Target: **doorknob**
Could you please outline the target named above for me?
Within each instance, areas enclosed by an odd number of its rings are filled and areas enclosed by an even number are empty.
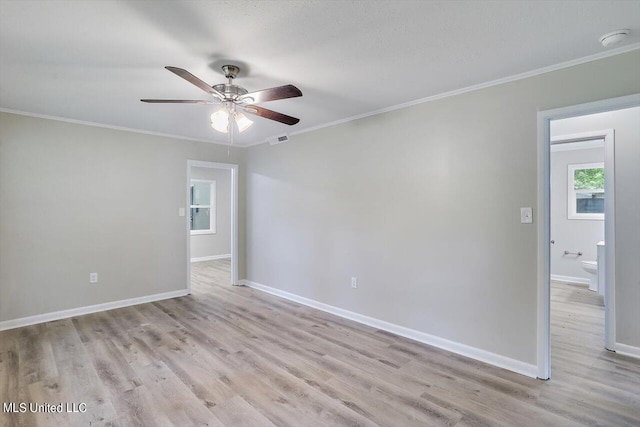
[[[555,244],[555,240],[551,240],[550,242],[551,244]]]

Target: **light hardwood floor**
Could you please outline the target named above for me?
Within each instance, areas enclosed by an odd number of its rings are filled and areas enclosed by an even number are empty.
[[[640,362],[602,349],[603,315],[602,301],[583,287],[557,284],[552,285],[552,379],[546,382],[532,379],[405,339],[244,287],[229,287],[229,261],[212,261],[193,264],[193,295],[7,331],[0,333],[0,400],[4,402],[87,402],[86,414],[0,414],[1,426],[253,426],[419,426],[444,425],[467,426],[570,426],[574,425],[637,426],[640,415]]]

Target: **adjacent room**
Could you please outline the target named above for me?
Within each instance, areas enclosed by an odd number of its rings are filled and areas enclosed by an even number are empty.
[[[637,237],[633,235],[621,235],[615,232],[615,223],[635,222],[637,199],[616,200],[615,196],[621,192],[616,183],[623,186],[632,183],[624,175],[638,169],[636,159],[628,155],[640,142],[640,106],[555,120],[550,123],[550,237],[551,322],[551,364],[564,372],[569,365],[571,375],[591,376],[594,366],[613,361],[610,357],[629,349],[613,338],[617,335],[628,333],[616,328],[615,314],[616,300],[625,305],[628,301],[637,313],[638,287],[626,278],[636,266],[625,258],[627,252],[634,253],[634,249],[625,249],[626,245],[637,246]],[[612,375],[605,375],[599,381],[614,385],[619,379]],[[614,236],[614,244],[607,246],[604,236]],[[617,251],[623,262],[616,262]],[[625,331],[630,326],[620,325]]]
[[[204,290],[211,290],[212,283],[227,285],[236,283],[237,279],[232,280],[230,267],[232,263],[232,238],[233,196],[232,169],[223,168],[213,163],[207,163],[201,162],[199,166],[190,165],[189,192],[189,231],[190,235],[189,262],[191,266],[190,279],[191,290],[194,291],[194,285]]]
[[[0,0],[0,427],[33,426],[639,426],[640,419],[640,0],[476,1],[309,0],[303,1]]]

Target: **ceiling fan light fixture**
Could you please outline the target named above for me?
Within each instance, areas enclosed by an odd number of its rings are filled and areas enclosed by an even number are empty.
[[[211,123],[211,127],[215,130],[222,133],[227,133],[228,131],[229,119],[230,115],[226,108],[222,108],[210,115]],[[235,122],[238,128],[239,132],[242,132],[249,128],[254,122],[247,118],[244,114],[240,113],[235,113]]]
[[[211,123],[211,127],[215,130],[222,133],[227,133],[228,129],[229,115],[228,111],[224,108],[222,108],[210,115]]]
[[[244,114],[240,113],[236,113],[235,118],[236,123],[238,127],[239,132],[242,132],[249,128],[253,123],[254,122],[247,118]]]

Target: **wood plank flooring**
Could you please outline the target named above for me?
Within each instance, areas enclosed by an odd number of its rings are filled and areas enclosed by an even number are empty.
[[[229,286],[229,260],[193,263],[193,295],[0,332],[0,402],[86,402],[86,413],[38,414],[0,414],[0,426],[453,426],[572,426],[577,425],[638,426],[640,418],[640,361],[603,350],[603,301],[583,287],[554,283],[552,287],[552,379],[545,383],[405,339],[245,287]]]

